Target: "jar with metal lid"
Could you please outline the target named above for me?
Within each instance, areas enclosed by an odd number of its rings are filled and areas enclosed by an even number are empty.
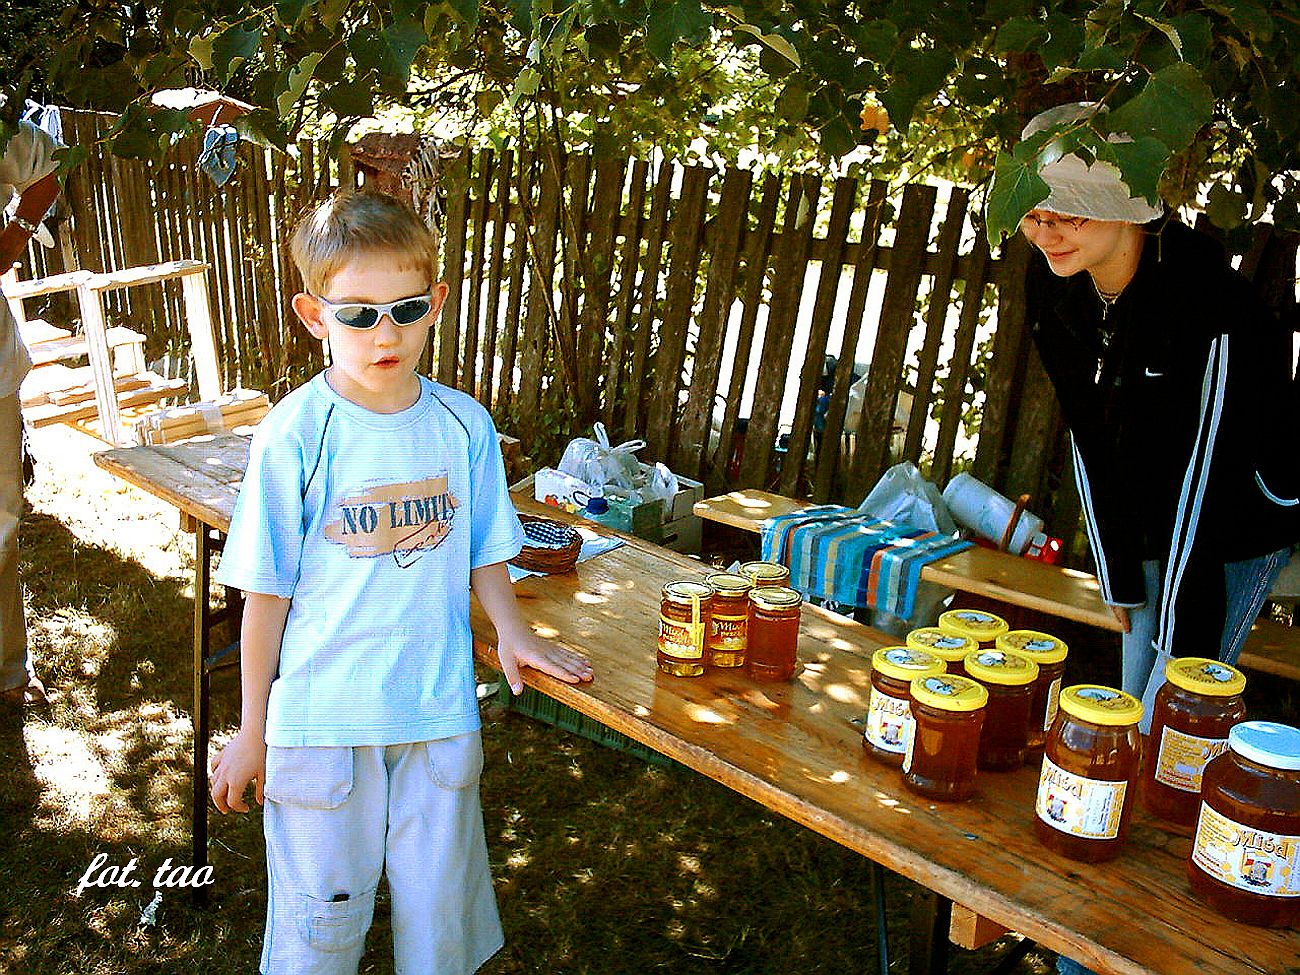
[[[762,586],[750,591],[746,658],[745,663],[746,672],[754,679],[768,681],[788,681],[794,677],[797,667],[797,648],[802,598],[800,593],[788,587]]]
[[[709,628],[706,640],[708,665],[721,668],[735,668],[743,666],[746,654],[749,605],[748,595],[753,585],[747,577],[731,573],[712,573],[704,581],[714,591]]]
[[[790,579],[790,570],[780,563],[758,560],[743,563],[739,568],[738,572],[750,580],[753,588],[770,587],[787,587]]]
[[[863,745],[867,753],[887,764],[901,766],[907,746],[912,720],[909,691],[912,681],[919,677],[936,676],[946,672],[941,660],[923,651],[898,646],[879,648],[872,656],[871,689],[865,723]]]
[[[997,649],[1008,650],[1026,656],[1038,665],[1039,671],[1034,687],[1027,744],[1027,761],[1037,757],[1042,751],[1047,731],[1054,721],[1058,708],[1059,696],[1068,648],[1065,642],[1049,634],[1032,630],[1012,630],[997,637],[995,643]]]
[[[1143,799],[1148,810],[1164,819],[1189,826],[1194,825],[1199,811],[1202,777],[1206,764],[1226,750],[1229,730],[1247,717],[1243,696],[1247,677],[1233,666],[1206,658],[1186,657],[1169,660],[1164,668],[1166,681],[1157,693],[1153,704],[1149,742],[1153,753],[1144,773]]]
[[[1141,764],[1141,736],[1137,728],[1144,709],[1140,701],[1122,691],[1097,685],[1076,685],[1061,691],[1060,712],[1048,734],[1037,793],[1035,831],[1042,844],[1063,856],[1086,862],[1100,862],[1117,856],[1123,846]]]
[[[956,801],[968,799],[974,794],[980,735],[989,695],[984,686],[969,678],[946,673],[913,679],[910,686],[912,715],[913,721],[902,768],[906,785],[915,792],[935,800]]]
[[[1010,771],[1024,765],[1035,683],[1038,676],[1038,665],[1028,657],[1012,652],[993,649],[969,654],[964,661],[966,675],[982,684],[988,692],[988,703],[980,740],[978,768],[990,771]]]
[[[698,676],[704,673],[704,651],[714,591],[707,585],[693,581],[675,581],[667,584],[662,588],[658,640],[657,665],[660,670],[673,676],[686,677]]]
[[[969,609],[953,609],[940,614],[937,623],[940,630],[951,635],[966,637],[976,642],[982,647],[993,647],[997,636],[1008,631],[1009,626],[1004,619],[986,611]]]
[[[1194,893],[1229,919],[1260,926],[1285,927],[1300,925],[1300,729],[1274,722],[1248,721],[1235,725],[1228,733],[1228,749],[1208,764],[1203,775],[1200,812],[1188,865],[1189,880]]]
[[[969,637],[952,635],[936,627],[923,627],[911,630],[907,635],[906,641],[907,646],[927,652],[944,661],[950,673],[964,674],[963,660],[966,654],[980,650],[980,644]]]

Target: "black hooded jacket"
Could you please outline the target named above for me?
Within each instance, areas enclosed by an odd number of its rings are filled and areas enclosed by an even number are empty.
[[[1104,601],[1119,606],[1138,606],[1146,601],[1141,562],[1159,559],[1165,571],[1155,646],[1171,654],[1217,657],[1225,613],[1224,564],[1271,553],[1300,539],[1300,380],[1293,378],[1293,337],[1259,301],[1249,283],[1230,266],[1217,242],[1175,221],[1162,219],[1148,225],[1137,274],[1106,313],[1088,273],[1054,277],[1042,256],[1035,254],[1027,287],[1028,322],[1072,435],[1075,474]]]

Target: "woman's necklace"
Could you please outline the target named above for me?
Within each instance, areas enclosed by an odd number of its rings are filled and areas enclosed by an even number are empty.
[[[1114,305],[1121,294],[1123,289],[1111,292],[1102,289],[1095,279],[1092,279],[1096,292],[1102,304],[1102,316],[1103,320],[1107,317],[1108,313]]]

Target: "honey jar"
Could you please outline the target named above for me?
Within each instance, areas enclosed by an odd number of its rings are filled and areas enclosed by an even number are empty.
[[[797,648],[802,596],[794,589],[779,586],[767,587],[753,588],[749,594],[749,611],[745,668],[752,678],[765,681],[787,681],[793,679],[797,666]]]
[[[988,692],[988,702],[979,745],[978,768],[990,771],[1008,771],[1021,767],[1025,760],[1035,683],[1038,676],[1038,665],[1028,657],[1008,651],[986,649],[968,655],[963,662],[966,674],[983,685]]]
[[[1157,692],[1153,706],[1149,741],[1152,754],[1144,774],[1143,798],[1148,810],[1164,819],[1189,826],[1195,825],[1200,805],[1202,777],[1205,766],[1226,749],[1229,729],[1246,718],[1246,710],[1242,696],[1246,683],[1245,675],[1232,666],[1211,659],[1187,657],[1169,660],[1165,667],[1166,682]]]
[[[863,744],[868,754],[890,765],[901,766],[911,732],[910,685],[917,678],[945,674],[944,662],[926,652],[906,647],[885,647],[877,650],[872,657],[871,689],[866,717]]]
[[[955,801],[968,799],[974,794],[980,733],[985,717],[988,692],[982,684],[965,677],[946,673],[914,679],[910,684],[912,724],[902,767],[905,785],[919,794],[936,800]]]
[[[1060,712],[1048,733],[1036,801],[1035,831],[1042,844],[1065,857],[1086,862],[1100,862],[1117,856],[1123,846],[1141,762],[1141,737],[1137,727],[1143,712],[1142,702],[1119,690],[1096,685],[1076,685],[1061,691]]]
[[[791,576],[788,567],[775,562],[755,560],[744,563],[739,567],[739,574],[748,578],[754,588],[769,587],[787,587]]]
[[[706,645],[708,665],[721,668],[734,668],[743,666],[746,652],[749,604],[748,598],[752,585],[746,576],[730,573],[715,573],[706,577],[705,582],[713,591],[712,607]]]
[[[1272,722],[1250,721],[1237,724],[1228,733],[1227,750],[1209,763],[1203,774],[1200,812],[1188,865],[1189,879],[1193,892],[1216,910],[1231,919],[1252,925],[1284,927],[1300,925],[1300,729]]]
[[[993,647],[997,636],[1008,631],[1009,627],[1005,620],[993,614],[981,610],[965,609],[953,609],[940,614],[937,622],[939,630],[950,635],[966,637],[976,642],[982,647]]]
[[[1042,751],[1046,735],[1056,715],[1068,647],[1063,641],[1046,633],[1030,630],[1012,630],[998,636],[995,642],[997,648],[1018,653],[1034,661],[1039,669],[1032,698],[1027,743],[1027,760],[1034,758]]]
[[[947,633],[937,627],[924,627],[911,630],[906,636],[906,645],[927,652],[944,661],[950,673],[964,674],[963,660],[966,654],[980,650],[980,644],[971,638]]]
[[[698,676],[704,673],[704,648],[711,610],[713,591],[708,585],[693,581],[675,581],[667,584],[662,588],[658,640],[657,665],[660,670],[673,676],[686,677]]]

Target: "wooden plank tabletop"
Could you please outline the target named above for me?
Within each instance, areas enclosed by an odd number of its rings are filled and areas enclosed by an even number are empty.
[[[1185,878],[1189,831],[1168,827],[1136,812],[1126,853],[1109,864],[1087,866],[1058,857],[1040,846],[1032,830],[1036,769],[982,776],[975,800],[955,805],[926,803],[905,790],[898,772],[864,757],[854,720],[864,713],[870,689],[868,655],[889,638],[875,631],[812,607],[806,609],[800,639],[801,672],[793,684],[756,684],[740,673],[711,673],[695,680],[665,677],[654,666],[659,589],[666,580],[704,576],[702,564],[633,538],[625,546],[579,565],[573,574],[526,578],[515,586],[523,614],[538,632],[589,654],[598,675],[590,685],[570,686],[527,670],[527,684],[962,905],[1105,973],[1274,975],[1300,969],[1300,933],[1250,928],[1230,922],[1193,900]],[[217,528],[227,528],[247,450],[246,438],[223,436],[176,446],[125,448],[97,454],[95,462]],[[473,624],[481,656],[491,662],[492,627],[475,605]],[[566,518],[554,509],[544,509],[550,518]]]
[[[1121,629],[1113,613],[1101,600],[1096,578],[1088,573],[1038,562],[980,546],[975,546],[924,566],[920,575],[924,580],[1116,632]],[[694,513],[703,518],[757,533],[765,519],[799,511],[812,506],[811,502],[801,501],[763,491],[745,490],[706,499],[694,504]]]

